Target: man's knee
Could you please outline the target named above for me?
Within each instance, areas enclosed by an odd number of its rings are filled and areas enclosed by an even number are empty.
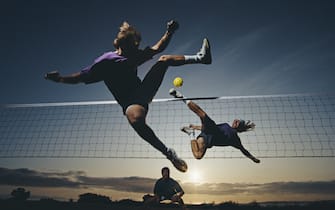
[[[143,196],[143,202],[146,204],[155,204],[159,203],[159,197],[155,195],[153,195],[147,194]]]
[[[159,63],[161,63],[161,65],[167,65],[167,66],[171,65],[174,60],[172,56],[168,55],[163,55],[159,57],[158,62]]]
[[[144,107],[140,105],[130,105],[126,110],[125,114],[130,124],[134,127],[136,127],[140,125],[145,123],[146,113],[146,111]]]
[[[205,150],[200,148],[199,147],[197,140],[191,140],[191,147],[193,155],[196,159],[202,159],[205,153]]]

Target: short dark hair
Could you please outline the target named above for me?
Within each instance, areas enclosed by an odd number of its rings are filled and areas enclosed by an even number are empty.
[[[168,167],[164,167],[161,169],[161,173],[163,173],[163,171],[167,170],[169,173],[170,171]]]
[[[125,20],[120,27],[119,29],[119,33],[121,33],[121,36],[119,36],[114,40],[114,44],[115,48],[118,48],[129,44],[138,47],[141,41],[141,34],[132,26],[127,22]]]

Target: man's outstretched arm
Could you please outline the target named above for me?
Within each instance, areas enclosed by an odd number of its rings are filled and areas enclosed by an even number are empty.
[[[178,22],[172,20],[167,23],[167,29],[165,33],[157,43],[150,48],[154,51],[154,54],[157,54],[163,51],[168,45],[174,33],[179,27],[179,26]]]
[[[246,149],[241,145],[239,148],[242,153],[247,157],[256,163],[260,163],[260,160],[255,157]]]
[[[48,80],[49,80],[60,83],[73,84],[77,84],[81,82],[82,82],[80,75],[80,72],[76,73],[66,76],[61,76],[58,71],[54,71],[47,73],[44,78]]]
[[[201,125],[197,125],[191,124],[190,123],[189,128],[197,130],[201,130],[202,128],[202,126]]]

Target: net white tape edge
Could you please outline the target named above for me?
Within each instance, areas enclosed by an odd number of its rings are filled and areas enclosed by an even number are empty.
[[[179,101],[182,100],[204,100],[225,99],[237,99],[258,98],[269,98],[286,97],[307,96],[320,95],[320,93],[313,94],[311,93],[300,93],[296,94],[289,94],[267,95],[262,95],[240,96],[231,96],[209,97],[192,97],[180,99],[181,98],[169,98],[155,99],[152,101],[153,103],[158,102]],[[112,100],[110,101],[92,101],[70,102],[65,102],[45,103],[41,103],[19,104],[5,104],[0,107],[11,108],[19,108],[40,107],[47,107],[64,106],[68,106],[89,105],[102,105],[113,104],[117,104],[117,101]]]

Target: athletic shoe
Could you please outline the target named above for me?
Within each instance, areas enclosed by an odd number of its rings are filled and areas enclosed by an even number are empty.
[[[205,64],[211,64],[212,60],[211,53],[210,45],[208,40],[209,39],[205,38],[204,37],[202,47],[198,53],[196,54],[198,55],[200,59],[200,63]]]
[[[174,97],[177,98],[183,98],[184,96],[178,91],[173,88],[172,87],[169,91],[169,94]]]
[[[50,80],[57,82],[61,81],[60,80],[60,75],[58,71],[54,71],[50,72],[45,75],[45,79]]]
[[[178,170],[182,172],[186,172],[188,167],[187,166],[186,162],[178,157],[176,153],[173,149],[169,148],[167,151],[167,157]]]
[[[182,127],[180,130],[190,136],[192,133],[194,135],[195,134],[194,129],[188,128],[190,127],[184,126],[186,127]]]

